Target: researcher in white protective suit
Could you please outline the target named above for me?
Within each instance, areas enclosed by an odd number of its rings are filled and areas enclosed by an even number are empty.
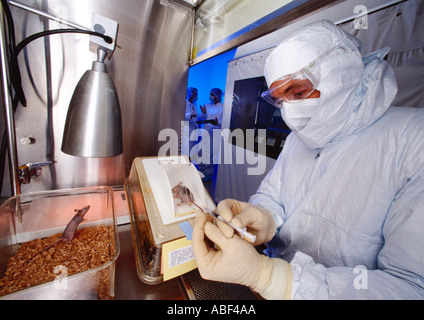
[[[267,59],[264,72],[269,88],[262,96],[281,109],[283,119],[292,130],[276,163],[248,203],[230,199],[219,202],[217,210],[223,218],[240,227],[245,227],[258,237],[253,245],[242,239],[229,227],[222,223],[213,224],[208,216],[200,213],[196,219],[193,235],[193,249],[201,276],[207,279],[243,284],[250,287],[267,299],[424,299],[424,109],[393,107],[391,104],[397,92],[397,86],[393,70],[384,59],[389,49],[384,49],[362,57],[358,40],[329,21],[322,21],[305,27],[295,32],[274,49]],[[263,243],[267,244],[266,255],[260,254],[253,247]],[[218,250],[205,241],[206,237],[217,244]]]

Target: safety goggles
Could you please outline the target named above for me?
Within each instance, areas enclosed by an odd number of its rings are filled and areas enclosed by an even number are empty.
[[[319,67],[321,61],[326,57],[337,50],[341,50],[345,51],[344,47],[338,46],[327,51],[303,68],[294,73],[286,75],[274,81],[275,86],[262,93],[261,96],[265,101],[278,108],[282,108],[283,102],[291,103],[303,100],[309,97],[316,89],[319,83],[320,76]]]

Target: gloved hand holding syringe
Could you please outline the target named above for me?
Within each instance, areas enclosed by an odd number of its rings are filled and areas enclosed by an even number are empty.
[[[193,204],[197,207],[203,212],[207,213],[218,219],[231,227],[235,230],[240,233],[241,238],[245,239],[251,243],[255,242],[256,236],[247,231],[246,228],[240,228],[225,220],[217,213],[207,208],[203,208],[194,202],[194,198],[192,192],[187,187],[183,185],[181,181],[177,185],[172,188],[173,196],[180,199],[181,203],[186,203],[189,205]]]
[[[198,207],[204,212],[206,212],[228,225],[234,229],[240,234],[241,238],[248,240],[250,243],[254,243],[256,239],[256,236],[247,231],[247,228],[241,228],[237,227],[230,222],[229,222],[225,220],[219,215],[215,212],[207,208],[201,208],[194,203],[192,204],[194,204]]]

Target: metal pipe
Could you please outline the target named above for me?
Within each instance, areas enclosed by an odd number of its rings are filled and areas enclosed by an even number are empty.
[[[190,43],[189,62],[190,66],[192,63],[194,58],[193,55],[194,45],[194,41],[195,23],[196,11],[197,10],[193,9],[191,11],[191,28]]]
[[[0,37],[1,82],[5,119],[5,124],[8,142],[8,150],[11,181],[12,188],[14,195],[20,194],[20,188],[18,170],[18,159],[16,139],[15,124],[12,100],[9,90],[10,83],[9,78],[9,70],[6,35],[6,26],[4,22],[4,11],[3,6],[1,6],[0,13],[0,24],[1,28]]]
[[[52,15],[40,10],[33,8],[21,3],[14,1],[8,0],[9,4],[16,7],[27,11],[38,15],[49,19],[69,26],[77,29],[90,30],[92,30],[91,29],[66,20],[56,16]]]

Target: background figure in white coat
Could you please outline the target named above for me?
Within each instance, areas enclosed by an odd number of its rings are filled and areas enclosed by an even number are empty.
[[[194,130],[196,130],[197,126],[196,120],[198,115],[197,105],[196,103],[198,99],[198,89],[190,86],[187,90],[185,115],[184,120],[189,123],[187,125],[185,124],[183,128],[182,150],[182,154],[189,156],[192,149],[197,143],[197,139],[190,139]]]
[[[198,169],[203,173],[205,177],[201,180],[206,181],[211,180],[215,173],[217,166],[219,154],[219,141],[214,144],[213,137],[213,130],[216,129],[220,130],[221,128],[223,112],[223,107],[222,98],[223,94],[221,89],[217,88],[213,88],[210,93],[210,98],[209,96],[210,103],[205,104],[204,106],[200,106],[201,112],[199,116],[199,120],[208,120],[209,122],[204,123],[201,127],[209,133],[210,143],[210,149],[209,147],[210,156],[209,163],[203,163],[198,165]]]

